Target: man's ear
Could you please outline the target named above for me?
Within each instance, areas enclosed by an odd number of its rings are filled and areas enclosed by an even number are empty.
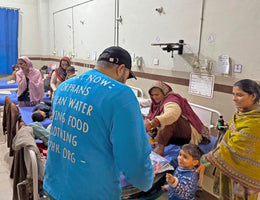
[[[120,76],[124,73],[125,65],[126,64],[120,64],[122,65],[118,65],[116,71],[118,76]]]

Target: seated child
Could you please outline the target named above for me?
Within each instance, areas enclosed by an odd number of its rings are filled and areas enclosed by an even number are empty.
[[[75,76],[76,76],[75,72],[75,68],[72,66],[68,66],[66,70],[67,76],[66,75],[66,80]]]
[[[20,69],[18,65],[19,64],[14,64],[16,65],[12,65],[13,72],[10,78],[10,80],[16,81],[16,74],[19,69]]]
[[[173,175],[167,173],[166,176],[167,185],[162,186],[162,190],[168,190],[168,199],[171,200],[179,200],[184,199],[195,200],[195,195],[197,188],[198,181],[199,175],[196,171],[195,167],[199,165],[200,161],[200,159],[203,153],[197,145],[191,144],[186,144],[184,145],[183,145],[180,151],[178,158],[178,163],[179,165],[174,172]]]
[[[32,118],[33,122],[39,122],[44,121],[45,117],[46,118],[52,119],[52,112],[51,101],[43,101],[45,102],[41,102],[34,107],[33,110]]]

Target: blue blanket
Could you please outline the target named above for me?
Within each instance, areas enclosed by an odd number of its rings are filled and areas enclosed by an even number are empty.
[[[11,94],[0,94],[0,106],[3,106],[5,101],[5,97],[8,96],[17,106],[18,102],[17,97],[17,93],[15,91],[11,91],[10,90]]]
[[[6,83],[10,80],[0,80],[0,89],[7,89],[5,90],[12,89],[16,89],[14,88],[18,89],[18,86],[17,82],[10,84]]]

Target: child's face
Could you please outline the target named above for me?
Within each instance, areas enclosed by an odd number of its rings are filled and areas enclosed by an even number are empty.
[[[67,73],[67,77],[68,76],[72,75],[72,72],[68,71],[65,73]]]
[[[191,169],[196,166],[199,162],[198,160],[194,160],[192,156],[186,152],[182,150],[181,149],[178,157],[178,165],[183,168],[190,169]]]

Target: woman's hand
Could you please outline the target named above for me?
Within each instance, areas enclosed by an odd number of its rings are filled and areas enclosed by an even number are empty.
[[[146,119],[144,123],[145,129],[146,127],[146,132],[147,132],[151,131],[152,127],[151,121],[148,119]]]
[[[23,72],[26,77],[29,75],[29,68],[22,68]]]
[[[197,173],[199,173],[199,178],[198,182],[199,184],[202,180],[203,174],[204,176],[205,169],[205,165],[201,163],[197,169],[196,170]]]

